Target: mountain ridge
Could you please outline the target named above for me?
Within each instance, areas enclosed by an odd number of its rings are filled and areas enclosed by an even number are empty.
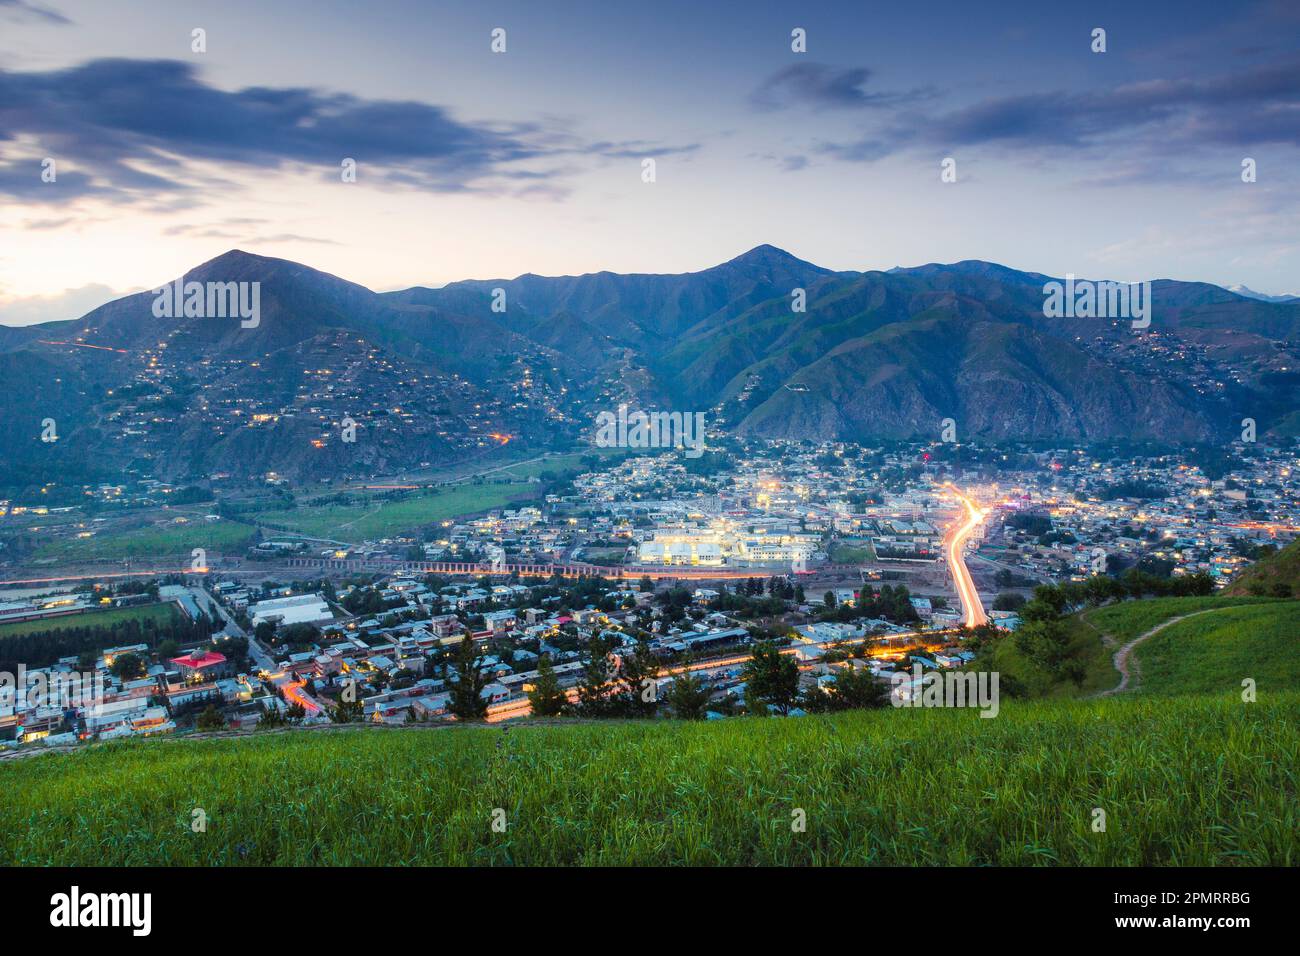
[[[391,426],[394,407],[403,426],[433,444],[406,449],[395,431],[371,466],[400,468],[460,442],[470,454],[487,431],[507,433],[539,446],[583,440],[595,411],[625,403],[706,411],[714,429],[770,438],[852,441],[935,438],[942,420],[952,417],[962,440],[1107,440],[1133,437],[1187,442],[1232,441],[1248,412],[1263,435],[1300,431],[1300,303],[1261,302],[1208,283],[1153,280],[1151,328],[1135,331],[1127,319],[1050,319],[1043,314],[1045,276],[981,260],[859,272],[828,270],[765,243],[700,272],[673,274],[590,273],[579,276],[522,276],[380,292],[301,263],[233,248],[186,271],[184,282],[260,282],[261,313],[254,329],[232,320],[154,316],[151,291],[117,298],[76,319],[0,330],[0,356],[33,353],[33,392],[52,396],[50,415],[100,430],[123,418],[115,396],[139,388],[158,389],[157,397],[127,403],[127,415],[161,400],[172,412],[155,418],[187,437],[177,451],[212,469],[228,444],[240,472],[295,471],[293,457],[282,449],[234,453],[250,444],[235,428],[246,405],[304,441],[306,408],[331,455],[312,455],[303,473],[330,475],[347,466],[330,441],[340,417],[364,407]],[[23,413],[0,422],[0,448],[27,462],[51,457],[32,453],[36,409],[11,401]],[[167,461],[162,453],[142,454],[155,420],[147,419],[117,444],[130,460]],[[402,395],[413,383],[430,390],[427,402],[450,419],[412,418]],[[321,381],[346,372],[358,388],[344,408]],[[86,452],[114,460],[114,444],[88,440]],[[92,384],[77,398],[50,383],[83,380]],[[208,396],[228,392],[217,413]],[[205,434],[217,450],[198,450]]]

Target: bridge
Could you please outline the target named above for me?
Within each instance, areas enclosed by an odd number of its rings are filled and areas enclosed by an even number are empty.
[[[461,562],[400,561],[389,559],[348,559],[305,557],[287,557],[279,566],[324,571],[393,573],[402,571],[422,574],[550,578],[557,575],[563,578],[601,577],[618,580],[638,580],[645,577],[655,580],[673,579],[696,580],[723,580],[762,577],[787,573],[785,568],[759,567],[747,569],[680,566],[604,566],[584,563],[544,564]],[[841,570],[856,573],[857,565],[834,565],[819,570]]]

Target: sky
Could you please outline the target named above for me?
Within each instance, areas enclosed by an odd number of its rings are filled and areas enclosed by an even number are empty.
[[[982,258],[1029,271],[1126,280],[1172,278],[1244,285],[1265,293],[1300,292],[1300,1],[1055,3],[704,2],[430,2],[422,0],[0,0],[0,324],[74,318],[120,294],[155,287],[232,248],[299,261],[379,290],[532,274],[700,271],[766,242],[830,269],[860,270]],[[344,182],[343,160],[356,160],[355,182]],[[1255,181],[1243,182],[1243,161],[1254,160]],[[792,50],[795,29],[806,36],[806,50]],[[492,49],[496,29],[504,30],[504,53]]]

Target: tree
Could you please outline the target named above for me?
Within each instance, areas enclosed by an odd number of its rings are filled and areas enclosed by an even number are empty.
[[[451,687],[448,708],[459,720],[482,720],[487,716],[488,702],[481,694],[488,682],[488,676],[483,673],[483,660],[470,637],[464,636],[453,658],[455,681]]]
[[[710,694],[703,681],[690,672],[686,671],[676,676],[666,696],[665,701],[675,717],[684,720],[705,720]]]
[[[567,705],[567,697],[559,686],[549,654],[543,654],[539,661],[537,676],[528,695],[533,716],[559,716]]]
[[[1003,611],[1017,611],[1025,605],[1026,601],[1023,595],[1016,592],[1003,592],[997,595],[993,604],[993,609]]]
[[[774,707],[783,715],[787,715],[798,696],[799,671],[794,656],[783,655],[773,643],[765,641],[753,647],[751,659],[745,663],[742,673],[746,681],[745,695],[747,708],[753,713],[766,713],[767,706]]]
[[[145,665],[139,656],[133,653],[124,653],[116,657],[109,669],[117,677],[122,680],[130,680],[142,676],[145,672]]]
[[[359,700],[348,700],[346,696],[340,698],[337,704],[330,712],[330,719],[336,723],[362,722],[364,718],[364,704]]]
[[[258,730],[279,728],[284,726],[288,723],[276,707],[264,711],[259,717],[256,726]]]
[[[578,701],[574,710],[583,717],[604,717],[613,715],[618,706],[610,697],[613,668],[610,658],[611,645],[608,639],[596,635],[587,644],[583,654],[583,666],[577,687]]]
[[[254,630],[254,635],[257,640],[263,644],[269,646],[273,644],[276,631],[276,626],[274,622],[263,620],[258,623]]]
[[[618,705],[627,715],[635,717],[649,717],[654,715],[658,705],[657,695],[658,691],[659,663],[646,640],[639,640],[633,653],[622,658],[620,678],[625,689],[618,695]]]
[[[226,722],[224,718],[214,705],[210,704],[204,711],[200,713],[196,721],[196,728],[200,731],[218,731],[226,728]]]
[[[837,670],[832,695],[837,705],[842,709],[865,709],[883,707],[888,703],[888,692],[886,686],[865,667],[844,666]]]

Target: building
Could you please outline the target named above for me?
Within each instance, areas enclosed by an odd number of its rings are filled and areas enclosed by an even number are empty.
[[[256,603],[250,607],[250,616],[255,627],[264,621],[286,626],[296,624],[320,624],[333,622],[334,618],[327,601],[319,594],[308,594],[273,599]]]
[[[172,659],[170,663],[176,666],[183,680],[188,683],[210,680],[226,675],[230,669],[230,665],[225,656],[213,651],[197,649],[192,654]]]

